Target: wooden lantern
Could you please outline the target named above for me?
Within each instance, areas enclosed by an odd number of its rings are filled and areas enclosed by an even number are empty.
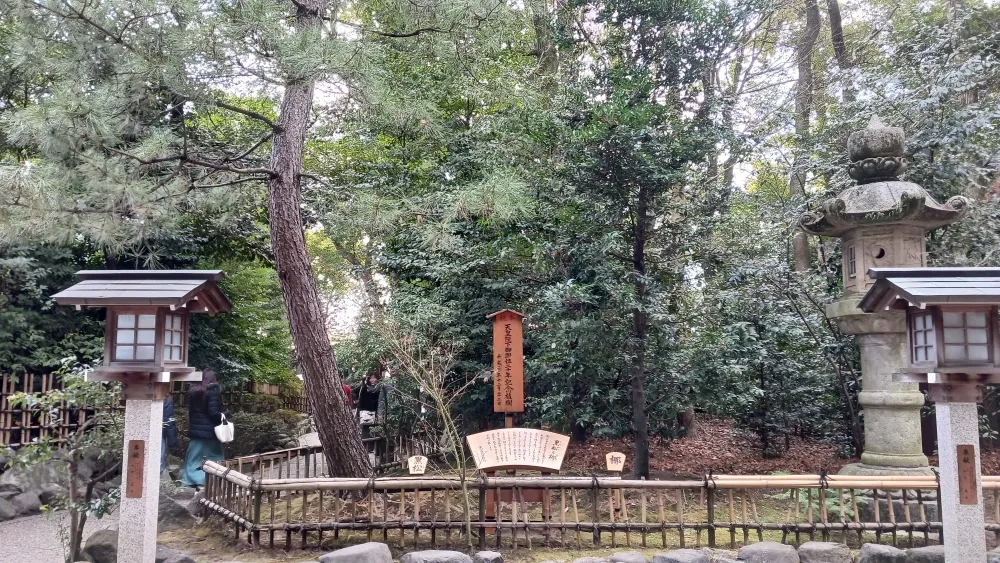
[[[57,303],[81,307],[103,307],[107,309],[104,357],[104,363],[87,376],[90,380],[123,381],[125,374],[162,374],[159,382],[197,380],[195,368],[188,366],[189,314],[203,312],[212,315],[230,310],[233,306],[217,285],[224,275],[221,270],[191,271],[162,270],[158,271],[84,271],[78,272],[79,283],[53,296]]]
[[[876,280],[858,306],[866,313],[895,309],[906,311],[908,367],[893,375],[893,382],[918,382],[927,384],[930,399],[935,402],[940,472],[939,500],[942,512],[945,560],[956,563],[981,562],[986,556],[986,545],[982,531],[984,520],[984,505],[982,496],[978,405],[983,400],[983,383],[1000,383],[998,305],[1000,301],[1000,268],[886,268],[869,270],[869,277]]]

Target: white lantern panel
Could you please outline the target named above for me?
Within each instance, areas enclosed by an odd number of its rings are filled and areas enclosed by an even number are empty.
[[[989,359],[988,350],[986,346],[980,345],[969,345],[968,348],[968,359],[974,361],[986,361]]]
[[[181,343],[181,333],[179,332],[171,332],[171,341],[170,343],[176,346],[180,345]]]
[[[135,328],[135,315],[127,314],[118,315],[118,328]]]
[[[915,331],[915,346],[923,346],[926,344],[926,340],[925,335],[923,331]]]
[[[137,338],[136,342],[139,344],[154,344],[155,340],[155,330],[149,329],[143,329],[137,331]]]
[[[980,311],[966,312],[966,326],[971,327],[986,327],[987,325],[986,321],[987,317],[986,312]]]
[[[134,348],[131,346],[116,346],[115,351],[115,356],[116,360],[134,360]]]
[[[138,315],[138,328],[155,328],[156,324],[156,315]]]
[[[172,316],[172,324],[171,328],[174,330],[181,330],[182,326],[182,317],[178,316]]]
[[[944,342],[947,344],[963,344],[965,341],[965,333],[964,329],[958,328],[946,328],[944,331]]]
[[[944,348],[944,355],[946,360],[955,361],[963,361],[967,359],[966,350],[965,345],[946,345]]]
[[[136,346],[136,360],[143,360],[145,361],[154,359],[154,346]]]
[[[987,344],[987,328],[970,328],[966,330],[967,342],[971,344]]]
[[[957,312],[942,312],[943,322],[944,327],[964,327],[964,317],[963,313]]]
[[[120,329],[116,331],[116,344],[132,344],[135,331],[130,329],[126,329],[124,330]]]

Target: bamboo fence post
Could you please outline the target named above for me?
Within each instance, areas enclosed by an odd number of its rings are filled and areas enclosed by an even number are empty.
[[[574,519],[576,523],[576,531],[577,549],[582,549],[582,543],[581,536],[580,523],[578,511],[577,495],[576,493],[577,489],[572,487],[571,491],[572,499],[572,504]]]
[[[715,524],[715,491],[714,487],[710,488],[706,487],[707,516],[708,524],[708,528],[707,532],[709,547],[714,548],[716,547]],[[699,541],[700,539],[700,532],[699,534]]]
[[[421,489],[414,487],[414,536],[413,547],[416,548],[418,544],[420,529],[420,519],[421,497]]]
[[[318,521],[321,523],[325,521],[324,510],[324,490],[320,489],[318,492]],[[321,526],[318,530],[318,544],[321,548],[323,541],[323,534],[324,530]]]
[[[686,538],[686,533],[684,529],[684,489],[678,489],[678,501],[677,506],[679,526],[680,535],[679,536],[679,544],[682,549],[685,548]]]
[[[597,481],[595,477],[591,489],[592,514],[593,532],[593,542],[595,546],[600,546],[599,515],[599,503]]]
[[[665,514],[664,497],[662,489],[657,489],[657,494],[659,517],[661,536],[661,546],[665,549],[667,544],[666,535],[666,521]]]
[[[451,489],[445,489],[445,508],[446,530],[446,546],[451,548],[451,537],[452,533],[451,524]]]
[[[612,548],[617,547],[616,538],[616,528],[615,505],[615,498],[617,494],[615,489],[609,489],[609,519],[612,525],[611,532],[611,542]]]
[[[743,534],[743,541],[744,545],[749,544],[748,527],[748,515],[746,497],[747,493],[747,489],[742,489],[740,494],[742,519],[743,524],[742,528]]]
[[[486,520],[487,497],[486,492],[485,479],[481,479],[479,486],[479,519],[480,523],[484,523]],[[481,524],[478,531],[479,535],[479,547],[480,551],[484,551],[486,547],[486,533],[487,529]]]
[[[894,547],[898,547],[897,538],[897,531],[896,527],[897,521],[895,513],[894,504],[891,495],[891,490],[886,488],[886,498],[888,514],[892,525],[891,531],[892,537],[892,542]]]
[[[269,525],[269,548],[274,548],[274,537],[275,533],[274,524],[275,513],[276,491],[268,491],[269,501],[269,508],[270,512]]]
[[[517,488],[515,487],[511,487],[511,500],[510,504],[511,508],[511,515],[513,550],[516,551],[519,546],[519,542],[517,533],[518,513],[518,503],[515,495]]]
[[[812,502],[813,496],[813,489],[808,487],[807,492],[807,518],[810,525],[809,534],[810,541],[813,541],[815,539],[814,534],[814,514]],[[798,542],[798,535],[797,537],[797,544]]]
[[[729,519],[730,527],[729,525],[730,537],[730,549],[735,549],[736,545],[735,526],[735,506],[733,489],[727,489],[728,497]]]
[[[529,526],[529,512],[526,507],[523,492],[523,488],[518,487],[518,496],[521,506],[521,510],[523,517],[525,526],[524,533],[527,548],[530,552],[532,545]]]
[[[858,525],[857,530],[858,539],[860,544],[863,540],[863,532],[860,526],[860,516],[859,509],[857,501],[855,489],[851,487],[850,494],[853,511],[853,517],[854,523]]]
[[[924,533],[925,545],[929,539],[929,524],[927,520],[926,511],[922,495],[922,489],[917,489],[917,496],[919,519],[922,524]]]
[[[399,527],[399,546],[401,549],[405,547],[405,524],[404,526],[405,518],[406,490],[401,488],[400,492]]]
[[[824,527],[822,531],[822,535],[823,541],[829,541],[828,520],[828,515],[826,503],[826,487],[821,487],[819,491],[819,499],[821,523],[822,523]]]
[[[762,523],[759,516],[754,498],[751,495],[750,500],[750,504],[754,519],[758,524],[757,529],[758,541],[763,541],[763,528]]]
[[[880,501],[878,495],[878,489],[872,489],[873,494],[874,504],[874,513],[875,523],[878,524],[876,531],[876,543],[880,543],[881,531],[881,520],[880,511],[881,513]]]
[[[431,489],[431,546],[433,550],[437,547],[436,534],[437,511],[436,498],[436,489]]]
[[[374,484],[370,482],[368,491],[368,520],[370,524],[375,522],[374,499]],[[369,525],[366,531],[367,542],[371,542],[373,537],[373,528]]]
[[[560,521],[561,525],[560,534],[560,544],[564,549],[566,544],[565,538],[566,532],[566,512],[567,508],[566,503],[566,488],[560,488]]]
[[[645,489],[640,489],[640,514],[642,526],[641,537],[641,544],[643,548],[647,547],[647,530],[646,526],[647,522],[647,501]]]

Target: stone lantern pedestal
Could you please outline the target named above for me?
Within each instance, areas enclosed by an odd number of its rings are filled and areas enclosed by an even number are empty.
[[[922,452],[920,412],[925,400],[918,384],[894,382],[892,375],[908,362],[905,312],[899,311],[886,311],[878,313],[861,313],[858,308],[859,296],[840,300],[829,305],[826,312],[843,333],[855,335],[859,349],[863,378],[859,401],[864,413],[865,427],[865,448],[861,456],[861,463],[848,465],[841,470],[841,474],[860,475],[933,475],[926,456]]]

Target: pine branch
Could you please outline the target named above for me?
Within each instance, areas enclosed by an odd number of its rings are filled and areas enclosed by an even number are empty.
[[[130,158],[144,165],[150,165],[164,162],[177,161],[181,163],[186,162],[197,166],[201,166],[221,171],[239,174],[252,174],[259,175],[274,176],[275,172],[267,168],[262,167],[242,168],[202,159],[185,154],[176,155],[151,159],[144,159],[133,154],[111,147],[104,147],[105,149],[125,157]]]
[[[214,102],[216,106],[232,111],[262,122],[268,125],[274,133],[281,133],[283,129],[270,119],[262,114],[236,106],[227,103],[220,100],[215,100]]]

